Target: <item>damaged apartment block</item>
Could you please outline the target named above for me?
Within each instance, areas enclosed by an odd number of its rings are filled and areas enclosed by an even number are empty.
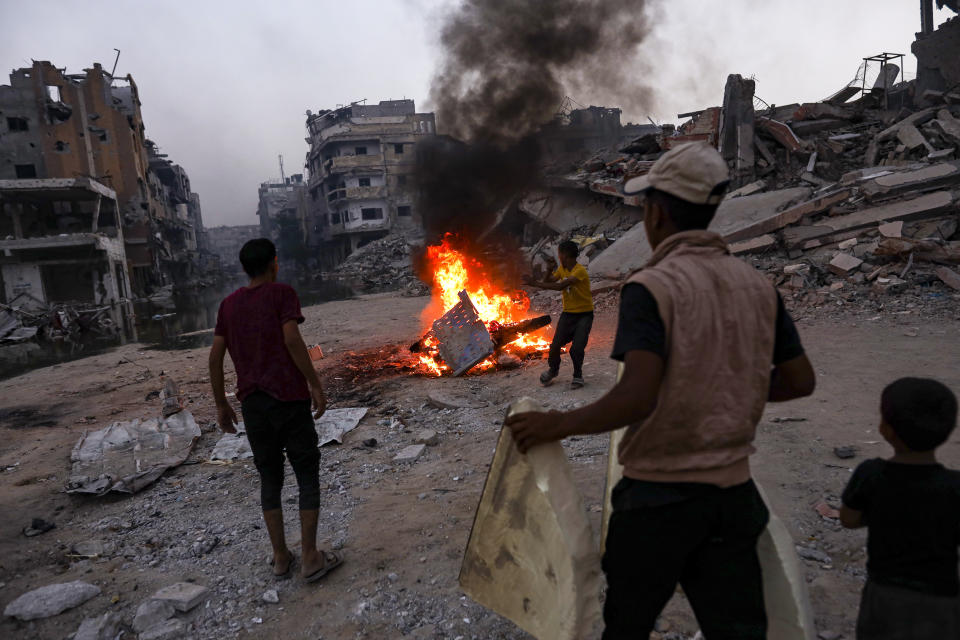
[[[415,147],[420,140],[437,132],[433,113],[417,113],[414,100],[392,100],[373,105],[355,104],[314,114],[307,112],[309,182],[307,203],[315,246],[320,249],[323,269],[336,266],[359,247],[398,229],[415,229],[420,226],[414,205],[413,172]]]
[[[78,74],[69,74],[46,61],[34,61],[32,66],[12,71],[9,85],[0,86],[0,180],[33,179],[75,179],[83,175],[115,191],[131,280],[136,295],[148,295],[159,287],[187,279],[192,274],[202,228],[198,197],[190,191],[185,172],[165,159],[146,138],[138,89],[131,76],[115,77],[96,64]]]
[[[13,307],[1,306],[8,312],[13,311],[15,324],[35,326],[38,313],[63,306],[69,307],[69,313],[58,314],[57,323],[64,324],[70,317],[81,318],[90,325],[86,328],[105,335],[136,340],[130,281],[127,273],[123,231],[118,216],[116,195],[113,190],[88,178],[69,179],[26,179],[0,180],[0,239],[0,287]],[[30,313],[18,311],[30,308]]]

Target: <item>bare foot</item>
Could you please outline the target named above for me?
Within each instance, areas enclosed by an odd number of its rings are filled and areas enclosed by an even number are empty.
[[[284,553],[280,554],[275,553],[272,561],[274,576],[281,576],[286,575],[289,571],[294,558],[294,554],[287,549]]]

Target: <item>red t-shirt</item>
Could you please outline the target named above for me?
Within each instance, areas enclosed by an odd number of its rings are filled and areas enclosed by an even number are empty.
[[[282,327],[287,321],[294,320],[299,324],[304,321],[296,291],[288,285],[279,283],[265,283],[254,288],[242,287],[227,297],[220,305],[215,332],[215,336],[223,336],[237,374],[237,397],[241,400],[254,391],[263,391],[281,401],[309,400],[311,396],[306,379],[296,366],[285,345]]]

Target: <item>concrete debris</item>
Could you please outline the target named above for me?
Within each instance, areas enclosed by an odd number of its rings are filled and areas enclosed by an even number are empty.
[[[832,560],[829,555],[819,550],[799,545],[796,545],[797,554],[802,558],[826,565],[832,564]]]
[[[209,592],[208,588],[204,586],[192,583],[185,582],[181,582],[170,585],[159,590],[151,596],[154,600],[167,601],[178,611],[183,612],[188,612],[202,602]]]
[[[406,463],[413,462],[419,458],[426,448],[426,444],[415,444],[403,448],[394,456],[393,461],[399,463]]]
[[[83,621],[73,636],[73,640],[115,640],[119,637],[121,621],[118,615],[108,611],[101,616],[94,618],[88,618]]]
[[[148,599],[139,605],[132,623],[134,630],[140,633],[165,622],[174,616],[176,612],[172,603],[166,600]]]
[[[878,230],[883,237],[890,238],[902,238],[903,221],[894,221],[896,222],[887,223],[879,225]]]
[[[944,267],[939,267],[934,271],[939,279],[951,288],[957,291],[960,291],[960,274],[950,268]]]
[[[51,617],[82,604],[102,593],[99,587],[79,580],[71,582],[47,585],[23,594],[8,604],[3,612],[6,617],[14,617],[22,621],[26,621]]]
[[[418,279],[414,272],[411,257],[423,243],[423,237],[396,232],[362,246],[352,253],[337,267],[332,276],[360,293],[370,293],[399,290],[410,296],[420,296],[429,294],[428,286]]]
[[[279,603],[279,596],[277,590],[272,589],[266,591],[262,594],[261,599],[265,602],[271,604],[275,604]]]
[[[138,640],[177,640],[184,637],[186,632],[186,626],[182,620],[174,618],[160,623],[142,632],[138,636]]]
[[[433,430],[422,430],[416,434],[415,443],[418,444],[423,444],[429,446],[433,446],[438,444],[439,440],[437,432]]]
[[[828,269],[837,275],[844,276],[850,275],[853,271],[858,269],[863,263],[863,261],[848,254],[843,253],[839,253],[830,261]]]

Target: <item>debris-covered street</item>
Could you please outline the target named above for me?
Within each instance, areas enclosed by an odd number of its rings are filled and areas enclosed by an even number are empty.
[[[139,605],[160,588],[184,580],[211,590],[198,608],[176,615],[196,637],[453,638],[527,637],[509,623],[463,597],[457,583],[462,554],[508,400],[526,393],[553,408],[567,408],[593,399],[611,385],[616,369],[608,357],[616,315],[612,309],[600,314],[586,362],[587,387],[570,392],[565,384],[542,389],[536,381],[545,364],[532,360],[519,369],[450,379],[368,371],[356,385],[346,384],[355,374],[342,366],[357,354],[371,355],[388,345],[409,343],[418,336],[417,316],[428,299],[379,294],[307,308],[303,334],[326,349],[321,368],[334,407],[369,407],[369,412],[341,444],[322,448],[320,537],[346,553],[344,567],[318,586],[272,579],[267,562],[269,548],[258,510],[257,476],[249,460],[217,465],[207,461],[218,438],[206,369],[206,350],[158,351],[131,344],[109,353],[37,370],[2,383],[4,396],[18,400],[4,407],[0,460],[0,508],[6,516],[0,526],[0,603],[46,583],[79,580],[98,586],[100,593],[84,604],[51,619],[23,622],[5,618],[0,630],[6,637],[63,638],[74,632],[83,619],[111,612],[129,626]],[[864,534],[841,531],[836,519],[819,515],[819,503],[838,507],[838,496],[853,467],[861,460],[882,454],[874,397],[889,378],[902,371],[922,373],[959,386],[956,302],[941,307],[913,297],[885,308],[824,306],[799,319],[800,329],[821,380],[815,398],[768,408],[761,424],[752,468],[800,548],[818,629],[850,637],[864,572]],[[159,416],[164,376],[175,378],[203,433],[187,461],[138,494],[101,497],[64,495],[71,450],[82,433],[116,421]],[[595,436],[565,443],[594,525],[598,526],[607,450],[607,437]],[[663,617],[661,638],[690,638],[698,628],[688,609],[676,601]],[[392,459],[428,429],[437,435],[414,462],[398,463]],[[291,540],[299,539],[293,515],[296,488],[289,476],[284,492]],[[57,528],[28,539],[20,532],[36,517],[55,524]],[[945,464],[960,464],[960,448],[952,441],[942,452]],[[837,449],[852,448],[853,458],[839,458]]]

